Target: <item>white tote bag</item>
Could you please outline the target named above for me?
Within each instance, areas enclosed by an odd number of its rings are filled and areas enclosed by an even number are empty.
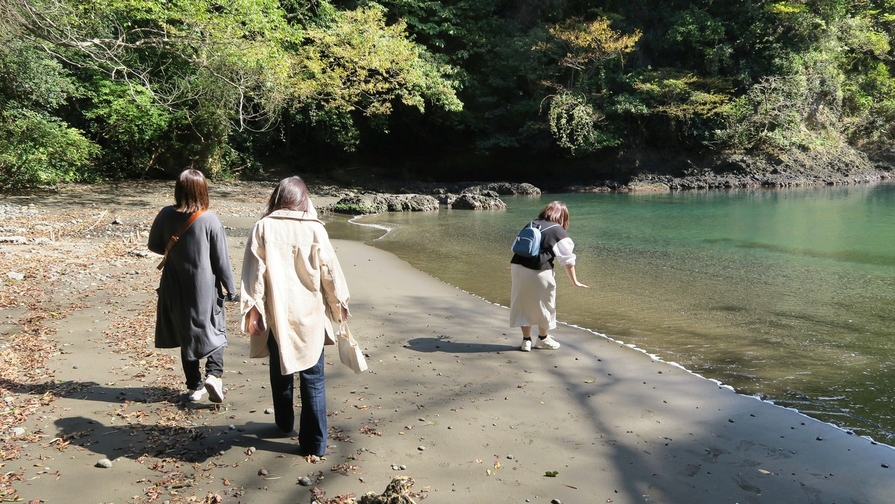
[[[366,361],[361,349],[351,333],[346,322],[342,322],[339,333],[337,336],[340,359],[342,363],[349,367],[357,374],[362,373],[368,369]]]

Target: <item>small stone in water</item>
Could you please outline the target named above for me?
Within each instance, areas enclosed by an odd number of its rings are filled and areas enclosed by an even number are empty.
[[[307,476],[303,476],[299,478],[299,484],[303,486],[309,486],[313,483],[311,481]]]
[[[268,471],[265,469],[263,468],[258,471],[258,475],[261,476],[266,476],[268,475]]]

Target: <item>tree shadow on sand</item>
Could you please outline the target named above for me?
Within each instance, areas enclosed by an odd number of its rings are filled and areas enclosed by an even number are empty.
[[[199,463],[235,447],[287,454],[297,455],[297,441],[293,439],[295,432],[283,433],[273,422],[267,423],[249,422],[243,425],[214,426],[196,425],[191,421],[192,415],[220,407],[206,401],[192,402],[183,390],[159,386],[115,388],[90,381],[71,381],[28,384],[0,379],[0,385],[24,396],[30,396],[37,401],[51,401],[57,398],[105,403],[116,409],[111,421],[74,415],[55,420],[56,432],[48,432],[55,447],[61,451],[68,446],[77,446],[102,455],[112,461],[121,457],[137,459],[145,456]],[[152,410],[127,408],[132,403],[153,404]]]
[[[200,463],[235,448],[248,453],[258,451],[297,455],[297,442],[292,437],[294,433],[284,434],[273,424],[250,422],[241,426],[219,427],[166,425],[162,422],[152,423],[131,423],[124,425],[108,425],[94,419],[82,416],[59,418],[55,423],[57,430],[55,438],[62,448],[65,444],[75,445],[101,455],[112,461],[122,457],[136,460],[145,457],[176,460],[191,463]]]
[[[108,403],[129,401],[143,403],[158,403],[165,402],[178,403],[188,400],[184,391],[168,387],[149,386],[145,387],[125,387],[119,388],[102,385],[93,381],[48,381],[41,383],[28,384],[0,378],[0,386],[22,395],[45,396],[49,394],[55,397],[63,397],[73,399],[104,402]]]

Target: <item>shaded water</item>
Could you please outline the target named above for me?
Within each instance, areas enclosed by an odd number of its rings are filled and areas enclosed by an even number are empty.
[[[646,194],[559,194],[536,197],[506,197],[507,211],[479,212],[448,210],[424,214],[387,214],[360,219],[364,223],[388,227],[393,230],[379,240],[380,231],[335,221],[329,225],[332,236],[364,240],[394,253],[431,275],[504,306],[509,305],[508,247],[518,229],[552,199],[562,199],[571,211],[570,234],[576,243],[578,277],[592,289],[574,289],[563,274],[558,275],[558,317],[562,321],[585,327],[631,344],[706,377],[731,385],[742,394],[756,395],[889,444],[895,443],[895,426],[891,395],[895,381],[895,336],[892,329],[895,318],[895,184],[865,186]]]

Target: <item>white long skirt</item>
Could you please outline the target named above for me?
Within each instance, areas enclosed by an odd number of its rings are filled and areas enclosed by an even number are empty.
[[[511,273],[512,283],[510,309],[510,327],[531,326],[537,326],[549,329],[556,329],[556,285],[554,269],[542,270],[533,270],[517,264],[511,264]]]

